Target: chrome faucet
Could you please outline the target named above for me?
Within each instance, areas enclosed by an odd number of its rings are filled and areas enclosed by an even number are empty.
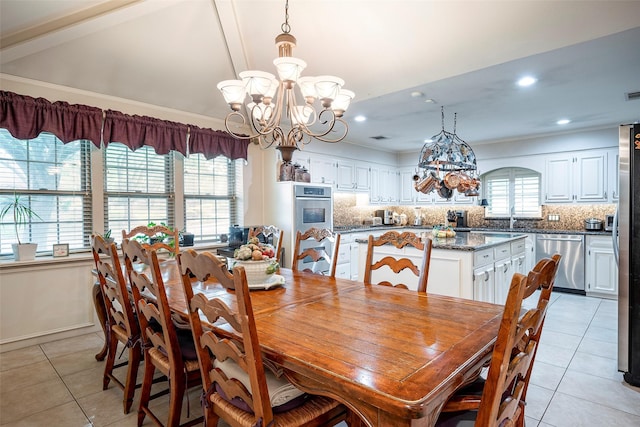
[[[512,206],[510,210],[510,223],[509,227],[511,230],[514,229],[514,225],[517,220],[515,218],[515,206]]]

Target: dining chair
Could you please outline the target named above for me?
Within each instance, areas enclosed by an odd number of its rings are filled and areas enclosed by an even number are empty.
[[[516,275],[512,281],[498,338],[494,347],[486,380],[480,377],[475,382],[459,391],[445,404],[437,425],[443,427],[467,425],[474,419],[477,426],[502,425],[524,426],[524,419],[526,404],[526,394],[532,371],[549,300],[561,256],[557,254],[550,258],[541,259],[528,274],[521,293],[518,311],[517,329],[513,340],[503,349],[498,344],[505,335],[503,331],[513,289],[513,285]],[[495,405],[496,399],[501,411],[508,406],[512,409],[498,418],[494,418],[497,408],[492,409],[494,416],[487,415],[488,409],[480,416],[483,405]],[[536,307],[528,310],[522,309],[522,301],[539,289],[540,293]],[[505,352],[512,352],[509,358]],[[504,374],[497,373],[502,368]],[[509,423],[501,424],[508,419]],[[502,366],[497,362],[501,360]]]
[[[281,262],[281,258],[282,244],[284,232],[278,228],[272,225],[264,225],[250,228],[248,235],[249,238],[254,237],[258,237],[258,239],[261,235],[265,243],[273,244],[276,256],[276,260],[279,264]]]
[[[174,257],[179,251],[179,230],[163,225],[156,225],[150,226],[146,225],[142,225],[134,228],[128,232],[126,230],[122,230],[122,238],[136,240],[141,237],[145,238],[142,245],[150,247],[156,250],[166,250]],[[168,242],[166,238],[158,240],[156,238],[157,235],[168,236]]]
[[[274,375],[275,366],[263,359],[257,332],[245,270],[242,266],[235,267],[232,274],[225,268],[224,264],[213,255],[206,252],[200,254],[188,249],[177,256],[188,308],[188,312],[199,360],[204,394],[205,425],[209,427],[217,426],[220,417],[230,425],[236,427],[270,426],[274,425],[280,427],[333,425],[346,419],[346,408],[334,400],[326,397],[307,394],[296,388],[283,377]],[[224,287],[233,291],[236,310],[232,310],[223,300],[216,298],[209,299],[202,293],[193,294],[192,280],[205,281],[214,277]],[[210,325],[223,325],[225,333],[217,333]],[[203,326],[202,319],[206,319],[207,327]]]
[[[113,242],[109,244],[101,236],[95,235],[91,237],[91,247],[106,314],[105,330],[107,339],[107,354],[103,377],[103,390],[107,389],[110,382],[112,381],[123,390],[123,408],[126,415],[130,410],[133,400],[138,369],[142,356],[140,329],[133,305],[128,292],[116,246]],[[116,364],[115,361],[118,350],[118,343],[122,343],[128,351],[128,360]],[[113,373],[114,369],[127,366],[127,372],[123,383]]]
[[[335,277],[339,246],[340,244],[340,234],[335,233],[328,229],[321,229],[312,227],[304,232],[298,231],[296,234],[295,247],[292,256],[292,270],[311,272],[317,274],[325,274],[326,270],[321,266],[328,265],[329,277]],[[304,266],[303,268],[299,267],[301,262]]]
[[[407,270],[417,277],[417,290],[420,292],[426,292],[432,246],[432,239],[427,239],[423,242],[418,234],[410,232],[399,233],[395,231],[390,231],[377,238],[369,235],[364,274],[364,284],[370,284],[374,283],[372,277],[375,270],[380,277],[387,272],[387,277],[391,276],[403,281],[398,275]],[[374,262],[375,248],[386,245],[395,247],[399,250],[408,247],[412,247],[422,251],[422,255],[419,268],[411,259],[404,257],[395,257],[388,255]],[[387,280],[381,280],[376,284],[407,289],[407,285],[403,283],[394,284]]]
[[[173,321],[162,274],[160,268],[156,249],[146,247],[134,240],[124,239],[122,246],[126,267],[141,327],[144,352],[144,375],[138,413],[138,426],[141,426],[147,414],[157,425],[163,425],[156,414],[150,409],[151,392],[156,369],[168,378],[170,399],[167,426],[179,426],[183,399],[188,389],[202,385],[194,342],[190,330],[176,328]],[[202,423],[204,417],[198,416],[185,422],[182,427],[190,426]],[[158,397],[158,393],[152,397]]]
[[[473,425],[486,427],[514,425],[522,411],[521,399],[524,388],[524,378],[529,368],[537,343],[531,339],[533,329],[541,314],[538,308],[530,309],[521,317],[521,310],[523,298],[535,285],[530,284],[527,276],[515,272],[512,279],[497,337],[493,350],[486,380],[480,396],[474,394],[468,395],[455,395],[447,404],[452,411],[441,413],[436,425],[440,427],[463,426]]]

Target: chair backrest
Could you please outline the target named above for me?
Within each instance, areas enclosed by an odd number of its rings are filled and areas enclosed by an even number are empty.
[[[209,253],[198,254],[193,250],[182,252],[178,257],[189,312],[189,316],[199,360],[205,396],[208,402],[212,393],[216,393],[215,384],[222,390],[228,401],[239,397],[254,413],[256,421],[262,419],[262,425],[270,425],[273,419],[273,413],[270,402],[263,364],[245,271],[243,266],[234,267],[232,276],[221,261]],[[234,287],[237,305],[236,313],[222,300],[214,298],[210,300],[200,293],[194,295],[191,283],[191,275],[201,282],[214,275],[226,288]],[[231,360],[247,375],[251,386],[251,391],[237,379],[230,376],[214,365],[213,359],[220,363]],[[232,333],[237,339],[222,338],[211,330],[202,328],[200,315],[204,315],[211,325],[222,318],[233,329]]]
[[[109,327],[113,325],[119,325],[125,329],[130,340],[134,341],[140,339],[140,327],[136,318],[134,309],[127,288],[127,283],[125,279],[115,243],[107,243],[102,236],[95,235],[91,237],[91,242],[92,252],[95,263],[98,278],[102,291],[107,314],[107,320]],[[130,344],[134,345],[135,341]]]
[[[142,245],[146,247],[150,247],[156,250],[164,249],[171,253],[174,256],[179,253],[179,230],[162,225],[150,226],[142,225],[134,228],[128,232],[126,230],[122,230],[122,235],[123,239],[129,239],[136,240],[136,236],[142,235],[147,237],[142,243]],[[164,237],[164,239],[156,239],[158,235]]]
[[[369,237],[365,267],[364,278],[364,284],[372,284],[372,276],[374,270],[378,270],[383,267],[387,267],[396,275],[406,270],[411,271],[418,279],[418,292],[426,292],[430,261],[432,245],[431,239],[426,239],[424,243],[418,234],[410,232],[399,233],[395,231],[390,231],[375,239],[371,234]],[[390,256],[386,256],[374,262],[374,254],[375,248],[385,245],[391,245],[399,249],[407,247],[412,247],[422,251],[422,256],[419,268],[410,259],[401,257],[397,258]],[[408,288],[404,283],[398,283],[394,284],[389,281],[385,280],[376,283],[381,285]],[[384,268],[381,272],[385,272]]]
[[[532,319],[533,325],[533,329],[530,336],[530,340],[534,341],[538,344],[540,343],[541,335],[548,305],[561,258],[561,254],[554,254],[551,259],[545,258],[539,260],[527,277],[529,286],[527,287],[527,291],[535,291],[535,289],[540,289],[540,293],[536,308],[536,317]],[[535,358],[537,353],[537,345],[534,350],[529,368],[524,378],[524,389],[522,395],[522,401],[526,401],[526,396]],[[524,348],[524,342],[519,345],[519,349]],[[530,296],[525,294],[524,298]]]
[[[532,285],[527,284],[528,278],[516,272],[512,279],[497,338],[491,358],[489,369],[483,391],[475,425],[486,426],[513,425],[522,414],[522,406],[521,401],[525,386],[525,378],[533,359],[534,352],[537,346],[537,342],[531,339],[535,323],[540,316],[538,308],[533,308],[521,316],[522,298]]]
[[[311,228],[304,232],[297,231],[294,251],[292,255],[292,270],[301,270],[316,273],[321,273],[318,268],[319,262],[325,262],[329,264],[329,277],[335,277],[337,261],[337,257],[340,241],[340,234],[334,233],[328,229]],[[306,263],[312,261],[312,266],[300,269],[299,262]],[[330,250],[331,254],[327,253],[327,246],[330,246]]]
[[[147,247],[136,240],[124,239],[122,243],[122,249],[132,294],[134,299],[142,334],[142,338],[145,348],[155,348],[164,353],[168,357],[170,366],[175,367],[182,367],[184,363],[175,327],[172,318],[165,287],[158,261],[156,250],[151,247]],[[144,297],[150,294],[153,298]]]
[[[263,236],[265,242],[268,243],[273,244],[276,256],[276,259],[280,264],[281,260],[281,255],[283,235],[283,231],[276,227],[271,225],[267,225],[263,226],[259,226],[250,228],[248,235],[249,238],[254,237],[258,237]]]

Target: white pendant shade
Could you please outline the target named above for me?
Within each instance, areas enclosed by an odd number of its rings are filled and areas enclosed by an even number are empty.
[[[338,111],[342,113],[347,110],[349,106],[351,101],[355,96],[354,92],[345,89],[341,89],[336,97],[332,103],[332,108],[334,111]]]
[[[318,98],[323,99],[327,99],[334,100],[338,95],[341,88],[344,84],[344,80],[338,77],[332,76],[317,76],[315,86]]]
[[[242,80],[226,80],[218,83],[217,87],[222,93],[226,102],[231,105],[232,104],[242,104],[246,96],[245,86]]]
[[[274,75],[266,72],[255,70],[249,70],[239,73],[239,76],[245,84],[246,92],[249,96],[257,95],[264,96],[268,93],[273,81],[276,77]]]
[[[301,73],[306,67],[306,62],[300,59],[292,57],[280,57],[273,60],[273,62],[277,69],[280,80],[285,81],[290,81],[297,82],[299,78]]]
[[[256,120],[262,120],[267,121],[270,119],[272,111],[272,106],[267,106],[261,103],[257,104],[252,102],[247,105],[247,110],[249,114],[253,116]]]
[[[317,98],[317,95],[315,87],[316,77],[305,76],[298,79],[298,85],[304,98]]]

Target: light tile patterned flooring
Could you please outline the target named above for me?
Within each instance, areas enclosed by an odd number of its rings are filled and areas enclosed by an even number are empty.
[[[552,297],[530,386],[527,408],[527,427],[620,426],[640,426],[640,389],[626,385],[617,369],[617,301],[556,293]],[[93,426],[136,427],[137,391],[133,411],[125,416],[122,411],[122,391],[112,384],[107,391],[102,391],[102,379],[103,362],[95,362],[94,355],[102,345],[101,335],[96,333],[0,354],[0,425],[5,426]],[[200,412],[198,392],[192,391],[189,396],[191,417]],[[168,398],[164,396],[151,405],[166,414]],[[183,407],[183,422],[186,418],[187,407]],[[153,425],[147,417],[144,426]]]

